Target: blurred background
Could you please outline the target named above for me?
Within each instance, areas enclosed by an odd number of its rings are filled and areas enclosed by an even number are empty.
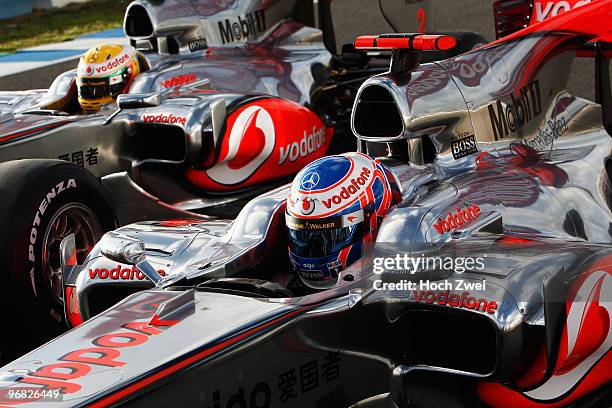
[[[80,35],[102,31],[121,27],[123,14],[130,0],[0,0],[0,62],[2,53],[11,53],[16,50],[44,43],[67,41]],[[494,23],[492,5],[492,0],[434,0],[434,7],[427,15],[428,25],[437,31],[468,30],[480,32],[488,40],[494,40]],[[378,0],[333,0],[332,7],[337,39],[339,46],[352,41],[357,35],[384,33],[393,31],[380,12]],[[77,66],[77,56],[60,63],[35,69],[3,76],[0,65],[0,90],[17,90],[41,88],[47,88],[55,77],[65,71]],[[574,63],[573,72],[570,82],[570,90],[580,96],[594,99],[594,66],[590,59],[581,59]],[[3,15],[16,14],[24,14],[7,20]],[[48,9],[53,6],[62,8]]]

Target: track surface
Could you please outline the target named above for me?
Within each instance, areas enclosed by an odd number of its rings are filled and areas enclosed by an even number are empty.
[[[494,28],[492,8],[492,2],[488,0],[435,0],[434,17],[436,30],[469,30],[479,32],[491,41],[494,36]],[[337,0],[332,3],[337,38],[339,44],[351,42],[357,35],[392,32],[391,28],[385,21],[379,11],[377,0]],[[58,74],[77,66],[77,60],[75,60],[23,73],[0,78],[0,90],[18,90],[47,88]],[[591,61],[575,61],[573,74],[570,81],[570,89],[580,96],[592,99],[594,95],[593,70],[593,65]]]

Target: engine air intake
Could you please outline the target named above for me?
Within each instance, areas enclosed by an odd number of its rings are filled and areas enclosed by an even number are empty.
[[[147,11],[142,5],[134,4],[129,7],[126,13],[124,27],[125,34],[129,37],[151,37],[154,32],[153,24]]]
[[[355,104],[353,120],[354,131],[360,136],[378,138],[393,138],[402,136],[404,126],[402,118],[398,107],[391,93],[387,88],[377,85],[372,85],[364,88],[361,92],[358,99]]]

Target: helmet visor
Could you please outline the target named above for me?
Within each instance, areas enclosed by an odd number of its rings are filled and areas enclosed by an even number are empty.
[[[112,76],[95,78],[80,78],[77,80],[78,94],[81,99],[90,100],[96,100],[111,97],[115,98],[120,94],[124,92],[129,82],[129,75],[126,67],[122,71]]]
[[[363,212],[359,212],[343,216],[314,220],[294,218],[288,215],[286,217],[287,225],[289,229],[289,247],[292,253],[298,256],[308,258],[318,258],[327,256],[340,251],[344,248],[363,239],[363,227],[364,223]]]
[[[289,246],[291,251],[298,256],[309,258],[317,258],[324,257],[337,252],[363,238],[362,229],[362,224],[352,226],[319,231],[289,230]]]

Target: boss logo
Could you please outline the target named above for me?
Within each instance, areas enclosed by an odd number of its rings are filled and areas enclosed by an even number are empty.
[[[201,39],[196,39],[188,43],[189,48],[191,53],[202,50],[209,48],[208,47],[206,38],[199,38]]]
[[[470,155],[479,151],[476,140],[474,135],[471,135],[452,142],[451,144],[451,148],[454,159],[459,159]]]

